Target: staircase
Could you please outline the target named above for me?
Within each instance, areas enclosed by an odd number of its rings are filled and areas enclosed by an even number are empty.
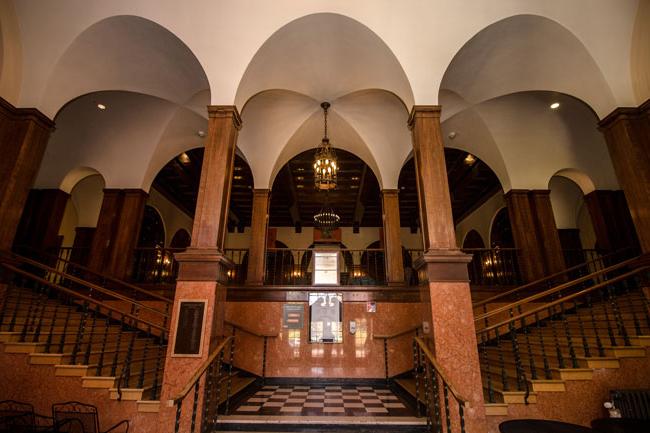
[[[650,266],[638,257],[618,263],[595,267],[589,263],[523,286],[512,289],[475,303],[475,321],[486,411],[490,431],[498,431],[499,422],[513,418],[532,418],[555,419],[588,426],[592,419],[603,417],[602,405],[613,389],[650,389],[650,304],[642,289],[648,286]],[[426,407],[423,382],[427,375],[417,366],[414,370],[419,377],[405,375],[394,381],[418,399]]]
[[[26,365],[28,376],[43,377],[42,387],[52,382],[66,390],[56,394],[58,399],[79,400],[79,396],[88,395],[98,406],[98,394],[108,401],[134,402],[137,413],[148,414],[158,412],[163,370],[167,346],[169,308],[160,309],[151,305],[171,304],[170,300],[151,295],[138,288],[122,283],[124,289],[119,292],[91,282],[98,280],[98,275],[86,270],[83,279],[78,268],[72,275],[66,267],[53,268],[19,255],[7,255],[0,260],[1,281],[0,286],[4,291],[0,308],[0,347],[5,365],[18,364]],[[138,300],[123,294],[133,290],[140,291]],[[77,379],[65,382],[46,380],[51,377]]]

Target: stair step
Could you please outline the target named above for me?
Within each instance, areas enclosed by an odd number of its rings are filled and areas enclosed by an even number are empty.
[[[486,416],[508,416],[508,404],[504,403],[486,403],[484,404]]]
[[[534,392],[566,392],[565,384],[563,380],[530,380]]]
[[[90,376],[82,376],[82,385],[84,388],[103,389],[110,389],[114,387],[116,378],[114,377]]]
[[[137,406],[138,412],[143,413],[158,413],[160,410],[160,401],[156,400],[137,400]]]

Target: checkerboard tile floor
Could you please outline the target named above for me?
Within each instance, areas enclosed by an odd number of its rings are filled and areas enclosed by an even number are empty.
[[[414,416],[412,410],[408,407],[388,388],[365,386],[264,386],[243,402],[234,410],[233,414],[246,415],[329,416]]]

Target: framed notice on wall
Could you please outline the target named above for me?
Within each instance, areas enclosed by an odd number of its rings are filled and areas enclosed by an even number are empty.
[[[172,356],[183,357],[201,357],[202,351],[207,305],[207,300],[203,299],[181,299],[180,302],[178,318],[175,335]]]
[[[315,285],[339,285],[339,268],[338,257],[339,253],[336,251],[314,251],[314,260],[313,283]]]

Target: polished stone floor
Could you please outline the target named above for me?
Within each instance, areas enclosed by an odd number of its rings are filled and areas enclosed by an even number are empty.
[[[305,416],[309,417],[320,416],[371,417],[409,417],[414,415],[413,411],[396,395],[388,387],[347,385],[337,386],[309,386],[277,385],[273,386],[264,386],[239,404],[231,414],[236,415],[295,416]]]

